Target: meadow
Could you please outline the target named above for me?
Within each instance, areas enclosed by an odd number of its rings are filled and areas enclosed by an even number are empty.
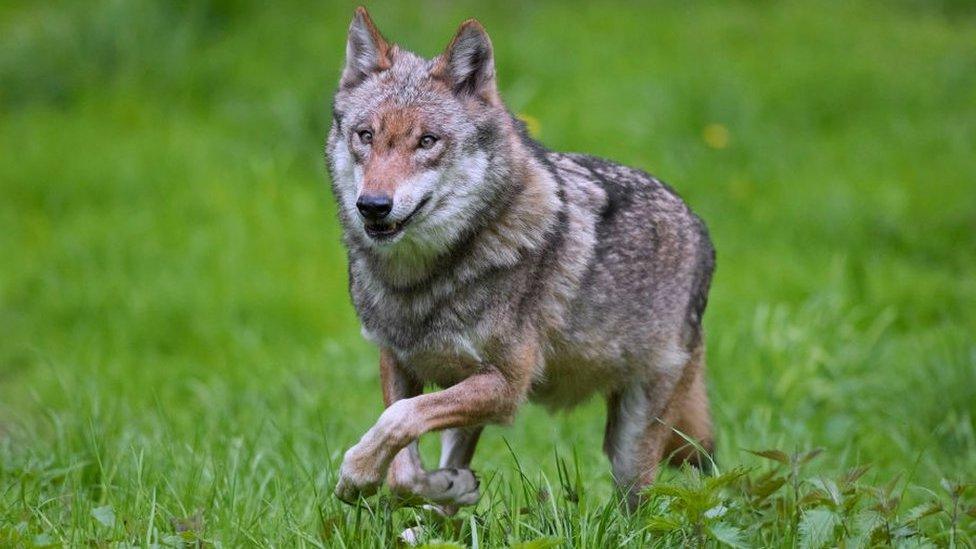
[[[484,486],[482,502],[449,520],[381,497],[352,508],[331,496],[339,459],[381,412],[376,350],[363,341],[346,291],[346,265],[322,153],[353,4],[298,2],[100,0],[95,2],[5,2],[0,8],[0,546],[264,546],[391,547],[403,529],[421,525],[421,542],[443,547],[752,546],[973,546],[976,541],[976,216],[976,7],[964,0],[606,3],[390,2],[369,6],[385,36],[426,56],[439,54],[462,19],[478,17],[492,36],[503,98],[549,148],[597,154],[643,168],[670,183],[709,224],[719,262],[706,317],[709,389],[718,436],[716,476],[666,469],[639,514],[621,513],[601,448],[605,407],[599,399],[555,417],[528,405],[511,427],[488,427],[473,462]],[[428,436],[422,450],[432,461],[438,441]]]

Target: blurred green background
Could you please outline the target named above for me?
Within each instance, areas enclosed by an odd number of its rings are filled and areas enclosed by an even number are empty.
[[[335,462],[382,410],[375,351],[362,340],[346,291],[346,267],[322,153],[353,3],[240,1],[118,2],[5,2],[0,8],[0,540],[24,534],[74,545],[98,529],[89,510],[108,505],[142,532],[171,528],[177,518],[201,515],[211,533],[235,543],[300,541],[331,501]],[[923,487],[944,478],[976,478],[976,9],[970,1],[521,3],[445,2],[377,3],[369,9],[385,36],[427,57],[440,53],[461,20],[477,16],[492,35],[502,96],[551,149],[593,153],[643,168],[669,182],[708,223],[718,251],[718,266],[706,320],[709,373],[720,464],[757,463],[744,449],[826,447],[817,465],[827,470],[867,463],[881,480],[898,474]],[[578,453],[590,489],[601,498],[610,494],[609,470],[600,452],[604,407],[597,401],[554,419],[529,406],[511,428],[489,428],[474,462],[481,471],[512,468],[507,440],[529,473],[554,472],[553,452]]]

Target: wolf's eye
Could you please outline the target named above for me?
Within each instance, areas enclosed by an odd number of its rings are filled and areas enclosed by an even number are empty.
[[[425,149],[431,149],[438,140],[437,136],[427,134],[422,136],[419,142],[419,147]]]
[[[367,130],[362,130],[357,133],[360,140],[363,144],[368,145],[372,143],[373,135],[371,131]]]

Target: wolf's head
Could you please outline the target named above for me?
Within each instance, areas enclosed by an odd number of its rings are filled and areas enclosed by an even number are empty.
[[[426,60],[385,40],[364,8],[357,8],[349,29],[345,64],[334,101],[334,120],[326,147],[334,190],[348,238],[365,248],[384,255],[397,250],[420,255],[445,249],[464,236],[464,227],[496,200],[506,167],[496,160],[512,145],[511,121],[497,93],[491,43],[483,27],[475,19],[464,22],[441,56]]]

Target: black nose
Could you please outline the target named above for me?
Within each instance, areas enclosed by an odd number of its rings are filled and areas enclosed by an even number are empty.
[[[386,217],[392,209],[393,203],[392,198],[384,195],[364,195],[359,197],[356,203],[357,208],[363,217],[368,220],[377,221]]]

